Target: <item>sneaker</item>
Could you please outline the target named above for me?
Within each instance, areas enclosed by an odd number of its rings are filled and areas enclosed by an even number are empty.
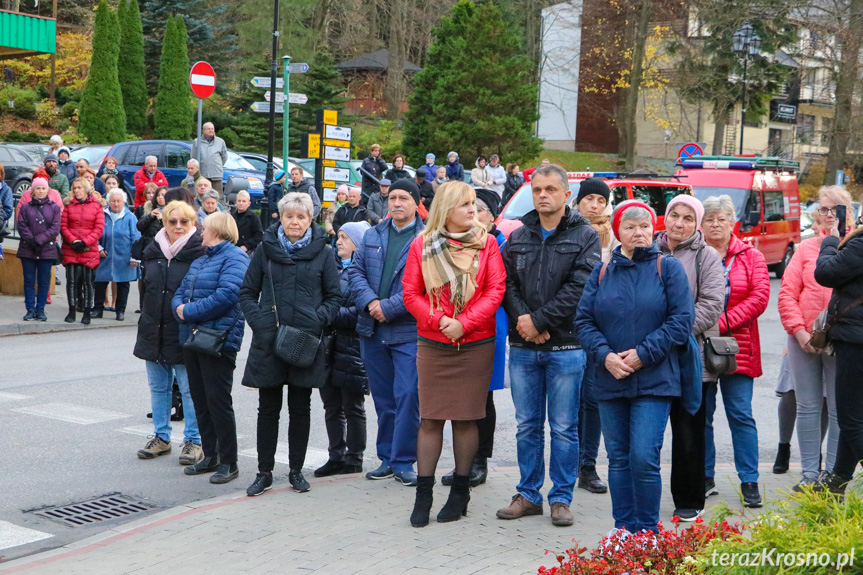
[[[37,320],[42,322],[46,322],[48,318],[47,317],[44,311],[37,311],[36,314],[36,318]]]
[[[741,484],[741,489],[744,506],[750,508],[758,508],[762,507],[762,499],[760,495],[758,483],[756,482],[747,482]]]
[[[367,473],[365,477],[371,480],[380,480],[389,478],[393,476],[393,470],[389,465],[382,463],[378,468],[374,470]]]
[[[692,522],[696,520],[702,514],[703,510],[701,509],[675,509],[673,515],[678,517],[681,522]]]
[[[229,464],[225,463],[220,465],[214,474],[209,478],[209,482],[213,484],[225,484],[237,478],[239,473],[237,463]]]
[[[188,441],[183,443],[180,456],[179,457],[179,463],[184,466],[196,464],[204,458],[201,446],[190,441]]]
[[[36,315],[34,311],[31,311],[29,309],[23,317],[23,321],[32,321],[36,319]]]
[[[301,471],[295,470],[291,470],[289,474],[289,482],[294,490],[299,493],[304,493],[310,491],[310,485],[304,477]]]
[[[417,486],[417,474],[412,469],[404,471],[394,473],[394,479],[399,482],[404,486],[409,487],[413,487]]]
[[[822,486],[834,495],[844,495],[848,484],[851,480],[834,473],[825,471],[821,479]]]
[[[824,487],[821,483],[821,475],[816,472],[804,472],[802,479],[791,490],[797,493],[803,493],[811,490],[817,492],[821,491]]]
[[[543,505],[536,505],[529,501],[520,494],[516,494],[508,507],[498,510],[496,514],[498,518],[507,520],[516,519],[526,516],[537,515],[543,515]]]
[[[342,475],[349,474],[362,473],[363,469],[361,464],[353,465],[345,464],[342,470],[339,474]]]
[[[52,304],[51,296],[49,293],[46,299],[46,304]]]
[[[258,472],[255,481],[246,489],[247,496],[257,496],[262,494],[272,488],[273,478],[271,472]]]
[[[554,502],[550,504],[552,523],[555,526],[571,526],[575,520],[568,504],[561,502]]]
[[[157,436],[151,436],[144,448],[137,452],[138,457],[142,459],[153,459],[159,456],[170,454],[172,449],[170,442],[166,442]]]
[[[705,480],[705,497],[708,497],[720,494],[717,488],[713,477],[706,477]]]
[[[610,555],[620,550],[620,543],[622,543],[633,534],[624,528],[613,528],[605,536],[601,545],[602,547],[603,554]]]
[[[206,456],[196,463],[188,466],[184,468],[184,473],[187,475],[195,475],[214,472],[218,470],[220,466],[220,460],[218,456],[206,457]]]
[[[328,460],[325,464],[314,471],[314,477],[326,477],[339,474],[341,473],[345,466],[344,461],[338,461]]]
[[[577,488],[584,489],[592,493],[599,494],[606,493],[608,489],[607,485],[601,481],[596,471],[595,466],[584,466],[579,469]]]

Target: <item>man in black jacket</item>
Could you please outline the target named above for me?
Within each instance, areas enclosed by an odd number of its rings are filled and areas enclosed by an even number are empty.
[[[367,210],[360,205],[361,197],[361,193],[359,189],[355,188],[350,188],[348,195],[348,202],[339,208],[334,216],[332,224],[334,232],[338,235],[339,230],[344,223],[366,221],[370,218]]]
[[[426,209],[430,211],[432,202],[435,194],[435,190],[430,182],[426,180],[426,172],[425,168],[418,168],[415,174],[415,182],[419,188],[421,200]]]
[[[304,179],[303,170],[299,167],[295,166],[290,170],[291,184],[285,190],[285,195],[292,192],[305,193],[309,194],[314,204],[314,211],[313,218],[317,218],[321,212],[322,206],[321,200],[313,185],[308,181]]]
[[[578,419],[580,387],[586,359],[574,328],[574,319],[583,289],[594,266],[600,261],[601,248],[598,235],[587,220],[567,206],[571,195],[566,171],[558,165],[541,166],[534,172],[532,191],[535,209],[522,218],[523,226],[512,233],[502,253],[507,273],[504,307],[509,319],[511,389],[518,423],[517,450],[521,478],[511,505],[496,512],[500,519],[512,519],[543,513],[541,488],[544,480],[544,436],[546,403],[551,431],[551,453],[549,475],[554,487],[548,493],[553,525],[572,526],[573,516],[569,509],[579,466]]]
[[[362,176],[362,198],[361,202],[364,207],[367,204],[370,197],[380,189],[379,182],[383,177],[388,168],[386,163],[381,156],[381,148],[379,144],[373,144],[370,149],[370,155],[363,160],[360,168],[360,172]]]

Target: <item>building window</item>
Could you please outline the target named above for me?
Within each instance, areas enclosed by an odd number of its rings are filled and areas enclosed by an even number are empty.
[[[810,144],[814,143],[815,137],[815,133],[816,117],[813,115],[803,114],[799,114],[798,119],[799,119],[797,127],[797,137],[799,142],[805,144]]]

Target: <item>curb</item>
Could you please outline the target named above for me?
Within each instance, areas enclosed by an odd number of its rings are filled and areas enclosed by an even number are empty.
[[[28,335],[98,329],[111,329],[127,327],[137,327],[137,321],[133,322],[116,322],[117,325],[107,324],[92,324],[88,326],[79,323],[69,324],[61,324],[46,322],[32,322],[22,323],[0,324],[0,337],[23,335]]]

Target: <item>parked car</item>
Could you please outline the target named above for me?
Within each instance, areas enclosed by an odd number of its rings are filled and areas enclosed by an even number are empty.
[[[37,161],[41,164],[51,147],[50,145],[40,143],[26,142],[7,142],[24,150]]]
[[[267,155],[248,152],[236,152],[243,158],[253,166],[257,171],[266,173],[267,163]],[[313,167],[310,171],[304,166],[297,163],[295,158],[289,158],[288,167],[284,168],[284,162],[282,158],[274,156],[273,161],[276,170],[285,169],[289,172],[295,167],[301,167],[304,171],[304,179],[314,179]]]
[[[13,193],[19,196],[30,187],[33,175],[42,164],[33,157],[25,149],[13,144],[0,144],[0,161],[3,165],[5,170],[5,183],[12,189]]]
[[[574,205],[581,182],[588,177],[604,178],[611,191],[610,202],[615,205],[630,199],[639,199],[654,209],[657,215],[657,231],[664,230],[664,216],[667,203],[671,198],[681,194],[692,194],[692,187],[687,183],[662,179],[651,179],[636,175],[629,176],[611,172],[598,173],[588,172],[568,172],[569,188],[572,193],[570,202],[570,206]],[[534,208],[531,183],[527,181],[509,201],[496,221],[497,227],[508,237],[511,232],[522,225],[520,219]]]
[[[742,240],[752,244],[762,252],[770,270],[774,272],[777,278],[781,278],[794,253],[795,245],[801,242],[801,211],[797,181],[799,163],[775,157],[711,156],[698,156],[682,161],[682,168],[675,173],[692,186],[696,197],[703,201],[707,197],[725,194],[730,196],[734,203],[737,219],[733,233]]]
[[[187,164],[191,154],[191,142],[171,140],[142,140],[118,143],[112,146],[106,156],[111,156],[117,159],[119,172],[127,189],[134,190],[134,175],[143,165],[146,157],[152,155],[158,157],[158,167],[163,172],[171,187],[180,186],[182,181],[187,175]],[[228,150],[228,158],[224,166],[223,185],[227,184],[228,178],[232,176],[246,178],[249,182],[249,191],[253,209],[257,208],[264,194],[264,184],[265,174],[256,170],[250,163],[233,151]],[[103,170],[103,165],[99,165],[99,170]]]
[[[102,165],[112,146],[106,145],[76,145],[71,148],[71,152],[70,159],[74,162],[82,158],[86,159],[94,170]]]

